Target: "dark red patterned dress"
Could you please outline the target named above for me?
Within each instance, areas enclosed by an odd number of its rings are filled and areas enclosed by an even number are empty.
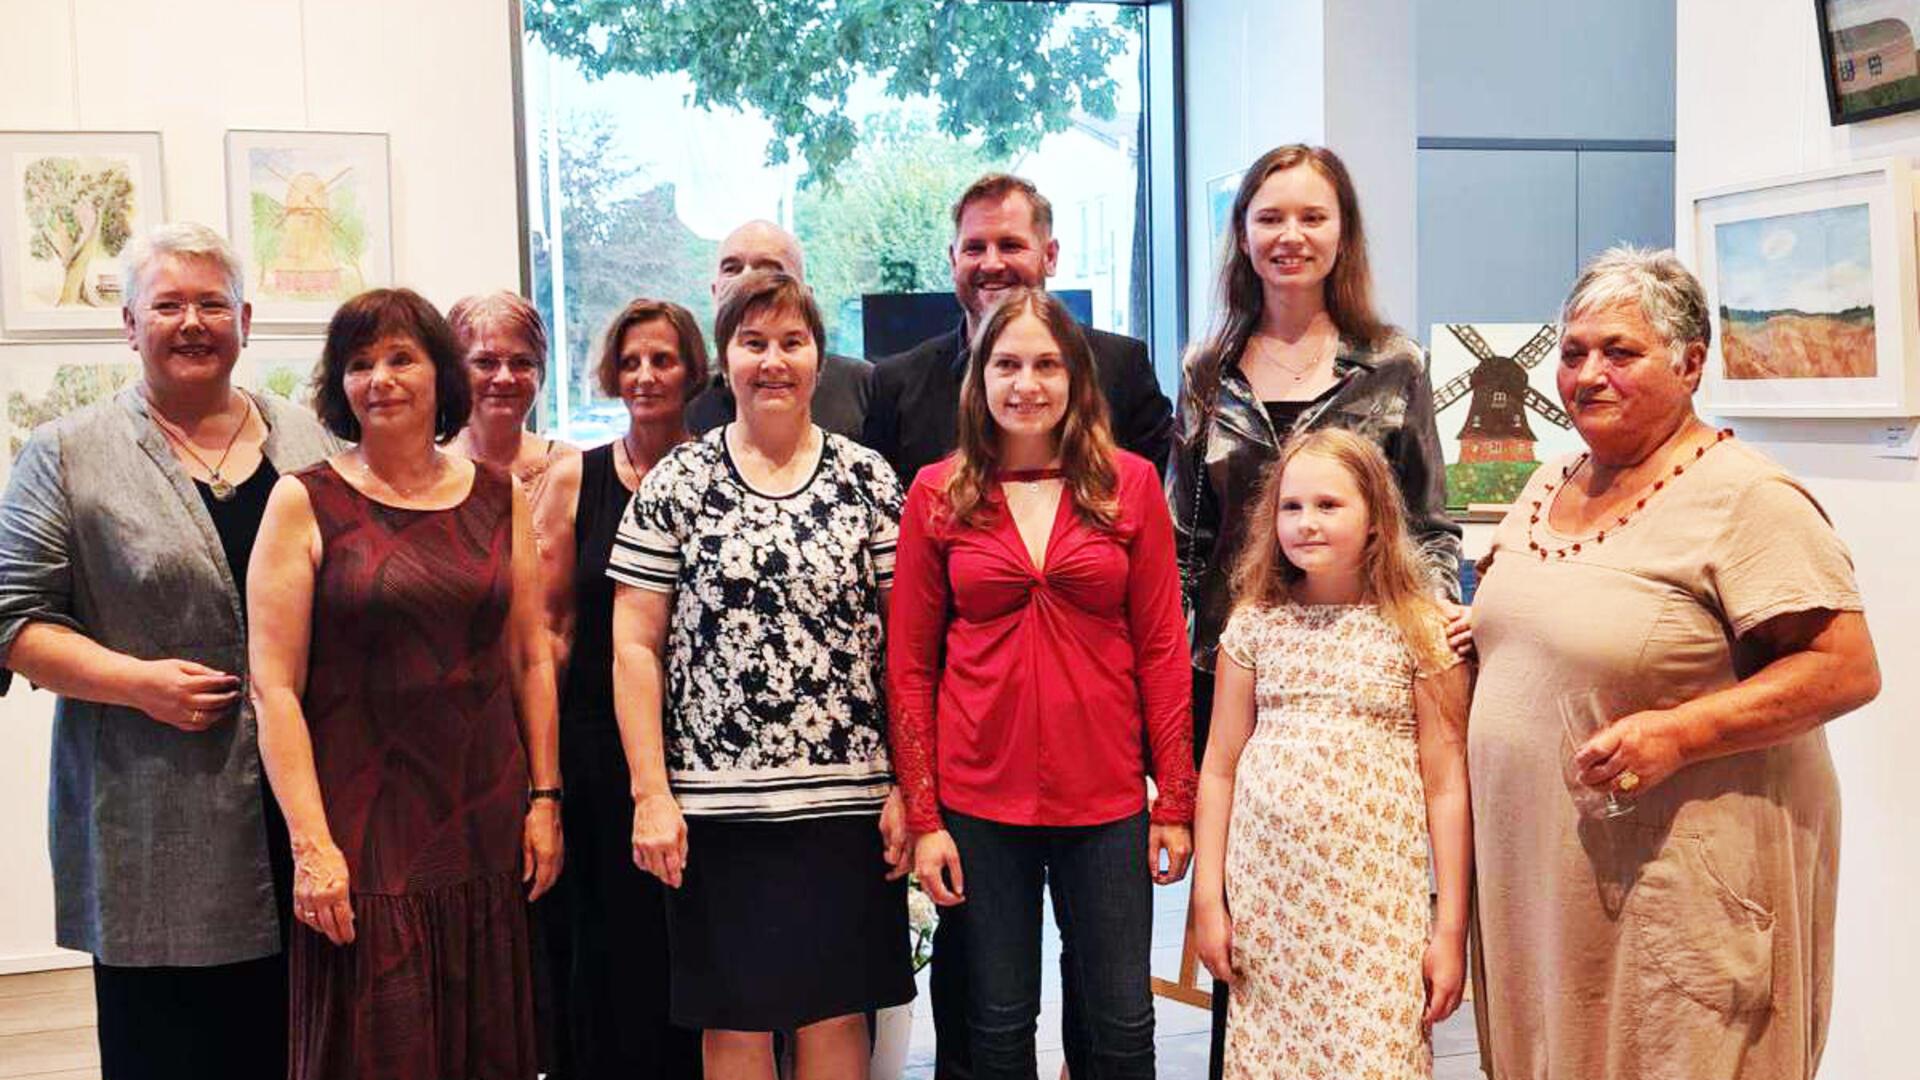
[[[527,775],[508,670],[507,630],[511,591],[511,486],[504,472],[478,465],[469,497],[451,510],[425,511],[390,507],[363,496],[325,463],[296,473],[308,491],[324,544],[315,584],[309,666],[303,703],[328,822],[348,865],[357,940],[338,948],[304,925],[296,926],[291,948],[292,1079],[475,1080],[535,1077],[528,935],[519,868]]]

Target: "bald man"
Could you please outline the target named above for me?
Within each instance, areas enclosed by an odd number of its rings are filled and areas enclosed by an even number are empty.
[[[804,256],[797,238],[773,222],[755,219],[739,227],[721,241],[711,291],[716,300],[732,280],[751,270],[777,270],[804,281]],[[824,430],[858,440],[862,434],[870,391],[871,365],[864,360],[829,354],[821,341],[821,369],[812,404],[812,421]],[[733,420],[736,404],[726,383],[723,362],[725,342],[716,342],[712,381],[689,405],[686,417],[689,430],[697,436]]]

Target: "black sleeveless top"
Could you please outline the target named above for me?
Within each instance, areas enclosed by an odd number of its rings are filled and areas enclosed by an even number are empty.
[[[574,636],[561,703],[562,727],[614,725],[612,615],[615,583],[606,573],[615,533],[633,495],[620,480],[615,461],[617,444],[612,443],[585,451],[575,519]]]
[[[259,465],[249,477],[236,486],[234,496],[225,502],[215,498],[210,484],[195,479],[194,485],[213,522],[244,610],[247,596],[247,574],[250,558],[271,492],[279,476],[273,465],[263,456]]]

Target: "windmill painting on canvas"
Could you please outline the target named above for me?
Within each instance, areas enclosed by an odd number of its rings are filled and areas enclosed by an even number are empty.
[[[1555,401],[1554,373],[1558,343],[1557,327],[1550,323],[1516,324],[1435,324],[1432,336],[1430,379],[1434,386],[1435,411],[1447,468],[1448,506],[1458,509],[1494,509],[1510,504],[1539,464],[1581,446],[1567,415]]]
[[[324,322],[341,300],[391,280],[387,138],[376,134],[264,132],[228,133],[230,224],[250,271],[249,288],[257,322]]]

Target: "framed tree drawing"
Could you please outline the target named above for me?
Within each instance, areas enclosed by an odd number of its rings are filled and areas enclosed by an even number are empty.
[[[0,323],[8,334],[108,336],[120,330],[122,301],[118,257],[132,238],[166,219],[161,142],[158,132],[12,132],[0,132],[0,273]]]
[[[1713,319],[1713,338],[1700,388],[1702,410],[1718,416],[1897,417],[1920,415],[1920,379],[1913,364],[1920,341],[1920,290],[1916,289],[1915,202],[1910,168],[1904,159],[1886,159],[1710,190],[1693,197],[1695,267],[1706,290]]]
[[[378,133],[234,131],[226,133],[229,234],[248,269],[248,294],[256,324],[314,326],[326,323],[342,299],[393,281],[388,136]]]

